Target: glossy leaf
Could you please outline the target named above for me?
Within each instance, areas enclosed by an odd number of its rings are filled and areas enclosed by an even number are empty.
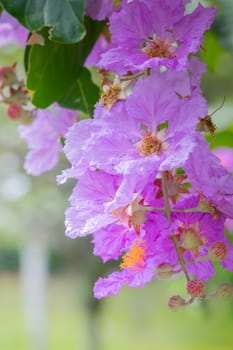
[[[73,43],[80,41],[85,36],[85,28],[83,23],[84,15],[85,0],[10,0],[0,0],[0,4],[5,10],[18,19],[20,23],[21,23],[32,32],[40,30],[45,27],[49,27],[49,35],[50,39],[58,42]]]
[[[81,97],[78,95],[74,96],[75,90],[78,94],[82,91],[77,88],[77,82],[82,81],[84,75],[88,80],[88,84],[95,96],[98,95],[96,88],[93,84],[89,78],[88,73],[83,70],[83,65],[87,57],[102,29],[104,23],[91,20],[90,18],[86,18],[85,23],[87,30],[87,34],[81,42],[74,44],[63,44],[52,42],[46,37],[46,33],[42,32],[45,38],[45,46],[35,45],[31,47],[29,53],[27,51],[26,64],[28,68],[27,75],[27,87],[32,93],[32,103],[39,108],[45,108],[54,102],[62,101],[70,108],[75,105],[76,109],[76,101]],[[88,103],[91,112],[90,103],[90,99]],[[80,106],[85,106],[82,102]],[[92,100],[92,103],[97,102]]]
[[[85,68],[83,67],[79,75],[75,81],[67,92],[66,96],[59,101],[60,105],[67,108],[75,109],[83,111],[86,114],[90,116],[92,115],[94,105],[99,98],[100,94],[100,90],[92,81],[90,72]]]

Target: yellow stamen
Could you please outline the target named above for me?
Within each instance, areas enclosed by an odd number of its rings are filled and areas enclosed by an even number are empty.
[[[143,240],[136,240],[135,242],[130,248],[129,252],[127,253],[122,257],[123,261],[120,265],[121,270],[122,269],[126,268],[130,268],[135,270],[139,270],[143,268],[145,264],[145,259],[146,255],[145,250],[146,250],[145,243]]]
[[[190,251],[196,256],[199,254],[199,248],[204,245],[207,241],[207,239],[205,235],[200,231],[199,224],[198,222],[197,222],[193,224],[189,224],[189,226],[187,226],[182,224],[178,229],[178,240],[180,244],[180,247],[183,252]]]
[[[148,130],[146,130],[145,135],[142,139],[141,146],[140,144],[139,150],[139,154],[143,156],[149,156],[155,153],[158,155],[159,155],[162,153],[163,149],[163,145],[161,141],[156,136],[152,135],[152,132]]]
[[[100,98],[100,102],[103,106],[111,108],[112,105],[119,100],[120,95],[122,91],[121,87],[116,85],[114,86],[115,85],[108,87],[108,89],[104,92],[102,94]]]
[[[149,40],[145,43],[145,47],[142,48],[142,51],[150,57],[167,58],[171,58],[175,56],[173,54],[176,48],[175,44],[172,37],[167,37],[169,38],[163,39],[160,38],[156,35],[154,35],[152,40]]]

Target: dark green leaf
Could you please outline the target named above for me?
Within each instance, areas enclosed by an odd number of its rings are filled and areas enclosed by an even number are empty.
[[[27,63],[28,68],[27,77],[27,87],[32,93],[32,103],[39,108],[45,108],[54,102],[65,101],[66,106],[73,106],[75,101],[81,96],[74,96],[75,90],[78,94],[80,91],[77,87],[77,82],[81,73],[81,80],[83,79],[83,75],[88,75],[82,69],[86,58],[92,48],[102,29],[104,23],[91,20],[90,18],[86,18],[85,23],[87,30],[87,34],[81,42],[74,44],[63,44],[52,42],[46,37],[46,33],[42,32],[45,38],[45,46],[36,45],[32,46],[25,60]],[[97,97],[96,90],[92,85],[91,88],[94,93]],[[93,110],[89,105],[90,111]],[[69,95],[71,99],[69,103]],[[88,103],[90,104],[90,98]],[[90,86],[90,78],[89,81]]]
[[[0,0],[0,5],[8,12],[15,17],[27,28],[31,31],[36,31],[40,30],[44,27],[50,27],[49,33],[50,39],[58,42],[73,43],[80,41],[85,36],[85,28],[83,24],[85,0],[9,0]]]
[[[90,116],[92,114],[94,105],[99,98],[100,89],[92,82],[90,72],[86,68],[82,68],[79,75],[73,84],[67,92],[66,96],[59,101],[60,105],[64,107],[73,109],[77,109],[82,111]]]
[[[45,108],[54,102],[59,100],[69,88],[77,74],[77,44],[69,45],[60,44],[47,40],[44,46],[34,45],[31,49],[29,55],[27,82],[27,87],[32,93],[32,103],[39,108]]]

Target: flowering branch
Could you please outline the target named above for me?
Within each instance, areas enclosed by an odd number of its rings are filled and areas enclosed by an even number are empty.
[[[207,132],[214,135],[215,127],[211,119],[224,103],[208,116],[207,104],[202,94],[200,85],[205,66],[194,54],[199,50],[204,32],[209,29],[217,10],[200,5],[191,13],[186,14],[185,0],[170,1],[168,6],[162,0],[124,1],[111,1],[95,0],[86,2],[85,15],[97,20],[107,19],[109,34],[105,31],[99,36],[104,24],[88,20],[85,26],[87,34],[78,44],[71,31],[67,41],[75,44],[65,45],[52,41],[53,37],[44,32],[43,42],[31,42],[27,76],[27,88],[34,93],[32,97],[17,77],[14,65],[0,69],[0,100],[8,105],[8,116],[25,124],[20,126],[20,134],[28,143],[30,151],[25,164],[28,173],[38,175],[52,168],[58,161],[59,153],[63,151],[71,164],[58,178],[58,182],[63,183],[70,177],[78,180],[70,199],[70,205],[65,214],[66,235],[74,238],[93,233],[94,253],[105,261],[123,259],[118,271],[97,281],[94,288],[95,297],[99,298],[117,293],[122,285],[144,285],[155,273],[164,278],[183,271],[187,282],[187,291],[190,297],[187,302],[179,296],[172,297],[168,305],[173,309],[190,304],[196,298],[204,298],[204,283],[198,279],[206,280],[211,277],[209,266],[213,261],[222,262],[227,269],[232,270],[232,259],[225,259],[228,253],[233,254],[233,248],[224,235],[224,222],[226,218],[233,218],[232,178],[213,155],[202,133]],[[98,66],[103,76],[103,90],[98,103],[99,90],[92,82],[88,67]],[[59,71],[47,68],[38,86],[38,67],[44,67],[45,57],[52,51],[56,53],[50,65],[58,67]],[[90,119],[81,120],[71,108],[85,113],[94,112]],[[232,289],[225,284],[217,294],[231,295]],[[43,110],[31,106],[31,101],[38,107],[46,107],[55,100],[68,111],[56,104]],[[195,279],[191,279],[187,270],[188,263],[195,273]],[[201,261],[203,266],[201,273],[195,264]],[[164,207],[159,207],[160,200],[164,201]],[[166,35],[160,35],[160,26]],[[174,253],[178,258],[173,265]],[[66,72],[65,77],[56,73]],[[162,175],[154,179],[154,174]],[[93,51],[86,57],[94,45]],[[209,253],[203,257],[203,251]],[[148,26],[143,22],[148,19]]]

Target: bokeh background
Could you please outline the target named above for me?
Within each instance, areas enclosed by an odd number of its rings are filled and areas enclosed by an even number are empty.
[[[179,294],[186,296],[183,278],[153,282],[144,288],[138,289],[123,288],[119,295],[100,301],[93,299],[92,292],[93,282],[101,275],[105,275],[114,268],[114,264],[103,265],[99,258],[92,256],[92,246],[88,239],[71,240],[64,236],[64,213],[73,184],[70,180],[68,184],[58,187],[56,183],[56,176],[67,164],[65,159],[61,159],[60,165],[52,172],[39,177],[28,176],[23,169],[24,157],[27,151],[25,144],[18,137],[17,124],[7,118],[4,106],[0,105],[0,349],[5,350],[127,350],[151,349],[178,350],[233,350],[233,301],[211,301],[194,304],[178,313],[171,312],[166,305],[170,295]],[[225,100],[223,107],[212,117],[217,126],[216,138],[208,137],[213,149],[220,146],[233,148],[233,0],[220,0],[204,2],[218,7],[218,15],[211,31],[206,34],[200,56],[207,64],[208,73],[204,75],[202,84],[203,92],[209,103],[210,114]],[[11,46],[1,49],[0,58],[0,65],[10,64],[18,60],[23,68],[23,51]],[[222,282],[233,282],[233,274],[225,271],[216,265],[217,274],[208,284],[208,290],[214,290]],[[233,243],[233,234],[226,231],[226,235]]]

